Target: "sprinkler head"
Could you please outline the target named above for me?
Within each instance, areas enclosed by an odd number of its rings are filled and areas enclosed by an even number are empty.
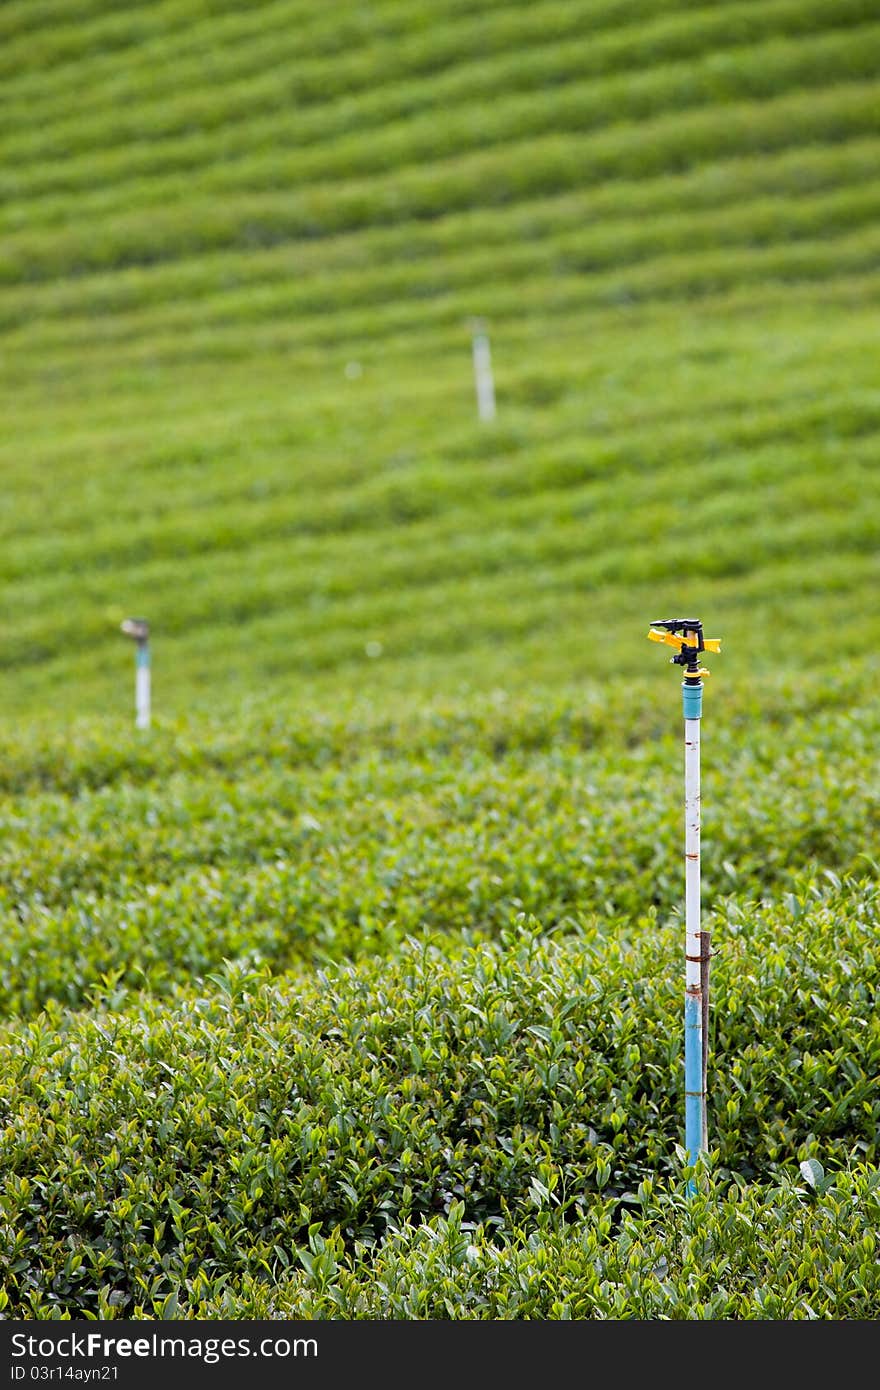
[[[693,619],[653,620],[648,636],[650,640],[663,643],[678,649],[677,654],[670,659],[671,664],[677,664],[686,668],[686,679],[693,683],[699,677],[710,674],[699,663],[699,653],[705,650],[720,652],[720,639],[704,639],[701,620]]]
[[[121,623],[120,628],[123,634],[139,642],[147,642],[149,635],[149,624],[145,619],[139,618],[128,618]]]

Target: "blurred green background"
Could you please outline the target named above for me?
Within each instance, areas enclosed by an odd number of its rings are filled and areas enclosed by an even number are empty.
[[[664,691],[676,712],[675,681],[645,637],[650,619],[693,612],[724,645],[712,664],[712,690],[872,663],[878,636],[878,181],[880,18],[870,0],[771,0],[691,6],[668,0],[546,0],[496,3],[278,0],[244,7],[206,0],[142,4],[13,0],[0,11],[0,341],[2,345],[0,719],[69,728],[80,717],[131,722],[134,656],[118,625],[129,614],[151,620],[155,720],[241,716],[249,708],[415,707],[439,696],[470,702],[493,690],[574,689],[624,701],[633,683]],[[497,416],[478,419],[471,351],[472,317],[486,321]]]

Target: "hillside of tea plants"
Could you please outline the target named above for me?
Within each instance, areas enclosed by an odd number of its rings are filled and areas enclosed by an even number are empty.
[[[880,343],[879,16],[870,0],[746,0],[685,6],[680,0],[336,0],[7,1],[0,9],[0,571],[0,1319],[876,1319],[880,1313],[880,775]],[[712,935],[708,1081],[709,1153],[694,1175],[683,1146],[683,809],[680,671],[645,637],[654,618],[695,615],[722,650],[709,655],[702,727],[702,924]],[[150,622],[152,723],[135,725],[135,651],[119,624],[135,615]],[[490,340],[496,415],[479,418],[471,354],[477,320]]]

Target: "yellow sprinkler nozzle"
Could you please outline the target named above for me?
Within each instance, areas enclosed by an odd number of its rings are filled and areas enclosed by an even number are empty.
[[[670,632],[660,631],[652,628],[647,635],[650,640],[666,644],[679,649],[684,645],[684,638],[674,633]]]
[[[652,628],[647,635],[650,640],[667,644],[680,650],[686,643],[685,638],[673,632],[661,631]],[[701,648],[717,653],[721,652],[721,639],[703,639]]]

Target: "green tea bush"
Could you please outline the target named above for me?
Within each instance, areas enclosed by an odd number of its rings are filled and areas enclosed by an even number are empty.
[[[17,136],[15,152],[36,155],[54,148],[63,125],[66,152],[89,141],[92,154],[100,132],[102,149],[148,135],[163,140],[169,164],[176,164],[180,138],[196,126],[214,135],[222,130],[225,151],[244,148],[243,132],[233,129],[244,118],[251,129],[268,110],[276,119],[293,97],[299,110],[298,139],[313,126],[325,141],[334,134],[334,119],[344,114],[346,126],[387,123],[398,113],[461,102],[477,90],[497,94],[541,87],[576,77],[596,80],[618,71],[639,70],[735,45],[752,46],[775,36],[806,37],[826,29],[838,31],[870,22],[875,16],[868,0],[841,0],[832,13],[812,0],[774,0],[757,13],[739,4],[682,11],[668,4],[590,8],[579,13],[547,0],[527,6],[498,6],[490,17],[469,14],[463,6],[433,3],[429,11],[403,14],[392,6],[375,6],[368,17],[340,6],[329,24],[326,15],[299,13],[295,28],[288,21],[289,5],[262,6],[259,25],[247,14],[211,15],[208,21],[184,20],[158,34],[132,33],[124,65],[103,51],[98,31],[89,59],[101,75],[89,107],[115,105],[116,119],[108,130],[97,132],[85,112],[73,126],[70,119],[71,76],[62,67],[50,91],[40,93],[47,119],[34,131],[22,102],[10,100],[6,139]],[[38,37],[20,21],[8,38],[4,58],[18,78],[12,96],[33,95],[34,75],[29,71],[42,46],[59,38],[59,24]],[[216,88],[204,88],[201,56],[210,45]],[[387,79],[377,90],[372,81],[379,53],[386,62]],[[388,63],[387,41],[393,37],[393,56]],[[122,95],[131,109],[119,109]]]
[[[104,974],[119,971],[127,986],[163,991],[233,959],[260,959],[274,969],[389,953],[407,936],[472,934],[497,939],[520,913],[535,915],[548,929],[565,930],[582,920],[604,923],[609,931],[651,908],[664,918],[681,904],[679,752],[656,704],[629,720],[632,749],[620,751],[618,721],[597,704],[570,705],[494,702],[477,718],[451,714],[400,723],[311,720],[289,728],[274,716],[198,745],[181,731],[120,755],[118,740],[87,739],[69,770],[40,748],[29,767],[7,760],[6,777],[19,779],[19,791],[3,800],[4,847],[0,859],[0,1002],[8,1014],[30,1014],[52,999],[77,1007]],[[703,897],[708,908],[726,895],[776,895],[833,865],[838,874],[864,867],[864,848],[876,834],[878,805],[867,753],[877,728],[873,710],[813,715],[809,727],[789,709],[787,723],[743,741],[729,696],[704,775]],[[42,775],[54,777],[55,787],[38,790]],[[738,715],[748,727],[748,704]]]
[[[166,1005],[126,997],[117,979],[106,979],[87,1013],[65,1015],[57,1007],[7,1032],[3,1056],[3,1259],[7,1307],[18,1315],[155,1310],[190,1287],[206,1291],[247,1275],[275,1280],[319,1234],[351,1251],[380,1242],[394,1228],[447,1214],[460,1203],[469,1221],[513,1230],[537,1207],[576,1223],[599,1202],[627,1203],[645,1180],[674,1173],[681,1106],[681,932],[650,919],[623,935],[584,930],[570,939],[551,939],[524,922],[501,943],[441,952],[429,943],[405,943],[390,961],[375,960],[280,982],[231,963],[213,978],[211,993],[188,990]],[[829,1169],[876,1162],[877,1102],[873,1093],[880,1052],[875,1010],[879,958],[870,943],[878,907],[875,887],[848,884],[809,891],[786,912],[732,911],[715,939],[722,950],[713,991],[716,1037],[709,1087],[713,1154],[730,1180],[767,1180],[792,1163],[823,1159]]]
[[[335,180],[320,177],[290,192],[215,190],[196,198],[162,200],[161,181],[140,206],[131,206],[130,191],[118,208],[96,208],[97,235],[88,233],[88,223],[22,229],[0,240],[0,283],[30,282],[105,269],[155,264],[189,255],[211,254],[230,247],[264,247],[295,239],[325,236],[428,218],[481,205],[501,206],[558,192],[578,181],[598,185],[614,178],[638,179],[679,172],[710,160],[807,144],[851,139],[871,133],[871,84],[856,79],[823,93],[784,92],[761,102],[706,103],[682,114],[661,114],[600,128],[585,150],[583,136],[540,132],[518,137],[518,157],[512,161],[507,145],[438,156],[435,161],[399,166],[392,160],[384,176],[363,176],[354,155]],[[273,161],[272,188],[279,173]]]
[[[880,1215],[877,1168],[857,1164],[831,1175],[815,1159],[766,1186],[705,1181],[688,1198],[668,1180],[645,1179],[617,1220],[613,1203],[596,1202],[574,1228],[555,1228],[542,1211],[500,1237],[497,1228],[467,1221],[463,1202],[454,1204],[447,1215],[393,1231],[378,1248],[349,1255],[338,1236],[326,1238],[314,1230],[298,1257],[302,1267],[271,1282],[247,1275],[238,1286],[210,1294],[199,1305],[201,1318],[539,1320],[874,1320],[880,1307],[880,1277],[873,1226]]]
[[[465,248],[510,247],[513,237],[531,240],[590,230],[593,223],[616,226],[605,253],[613,257],[616,234],[645,235],[645,227],[669,217],[688,226],[682,208],[694,214],[723,210],[735,226],[749,221],[748,205],[772,197],[778,215],[786,210],[785,198],[798,199],[800,216],[810,217],[811,198],[820,193],[847,189],[857,208],[872,195],[868,178],[876,158],[872,140],[852,140],[843,145],[794,147],[759,157],[730,157],[720,179],[717,165],[700,166],[676,175],[637,180],[615,180],[586,192],[573,189],[511,209],[481,208],[403,227],[365,228],[356,241],[343,236],[298,248],[298,262],[303,272],[343,274],[361,268],[387,268],[390,260],[424,261],[441,257],[448,274],[450,258],[461,261]],[[136,270],[54,282],[49,286],[9,286],[0,309],[4,322],[34,323],[35,319],[112,313],[117,321],[124,311],[163,304],[179,324],[187,324],[195,301],[215,302],[225,317],[258,319],[290,298],[287,252],[275,248],[267,251],[227,252],[222,256],[222,294],[219,289],[216,259],[174,262],[148,273]],[[253,300],[257,284],[268,291],[262,300]]]
[[[128,129],[124,114],[112,107],[96,121],[84,118],[80,134],[65,120],[59,136],[66,147],[79,140],[90,152],[133,139],[161,141],[176,129],[204,131],[203,140],[217,141],[215,126],[247,121],[251,137],[246,159],[232,157],[200,169],[200,187],[223,194],[276,186],[280,179],[289,186],[351,178],[444,158],[464,151],[547,134],[605,129],[611,111],[615,124],[656,117],[661,113],[750,97],[779,96],[791,87],[810,86],[831,67],[852,82],[868,76],[879,38],[875,27],[861,24],[857,29],[784,39],[741,52],[715,47],[683,58],[680,44],[673,63],[609,75],[598,53],[586,68],[575,58],[548,74],[539,104],[533,92],[519,93],[498,81],[482,84],[479,73],[471,75],[469,100],[447,96],[442,123],[411,96],[401,120],[390,110],[371,132],[354,109],[336,131],[318,128],[317,139],[303,141],[303,122],[283,117],[291,96],[287,74],[248,84],[240,94],[231,86],[216,89],[213,115],[199,90],[160,103],[151,114],[158,128],[151,128],[143,106],[135,108],[136,133]],[[141,199],[175,201],[192,168],[175,175],[173,154],[167,165],[136,181],[119,158],[104,173],[101,190],[82,185],[78,191],[85,207],[111,212],[126,189],[125,203],[136,209]],[[27,205],[33,217],[46,224],[59,221],[59,211],[72,191],[70,173],[63,174],[62,202],[35,189]],[[252,123],[269,111],[273,120],[256,150]],[[287,149],[278,138],[289,130],[290,145]]]

